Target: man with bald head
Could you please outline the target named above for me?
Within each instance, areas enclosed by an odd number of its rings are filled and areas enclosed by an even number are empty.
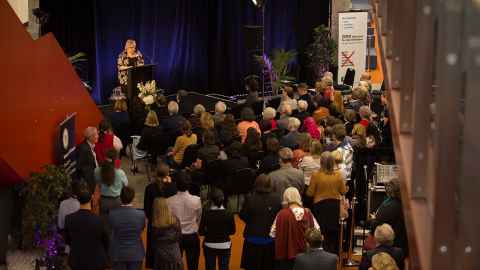
[[[99,136],[97,128],[93,127],[87,127],[84,132],[84,140],[77,148],[77,171],[79,178],[83,179],[87,184],[92,195],[96,187],[95,186],[94,171],[98,164],[94,150],[95,145],[98,141]]]

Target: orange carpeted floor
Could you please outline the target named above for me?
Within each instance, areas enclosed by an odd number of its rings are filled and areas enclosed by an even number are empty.
[[[230,264],[230,269],[235,270],[240,269],[240,263],[242,251],[243,243],[243,233],[245,225],[244,225],[243,221],[240,220],[236,214],[235,218],[236,226],[236,233],[232,237],[232,254]],[[205,267],[203,253],[203,249],[200,255],[199,270],[205,270]],[[342,268],[345,269],[356,270],[356,267],[351,267],[349,268]],[[145,230],[143,237],[145,243],[146,232]],[[184,265],[186,265],[185,258],[184,256]],[[203,239],[200,240],[203,241]]]

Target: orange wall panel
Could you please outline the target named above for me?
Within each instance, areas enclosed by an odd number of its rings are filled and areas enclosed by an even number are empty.
[[[76,112],[76,137],[78,143],[82,138],[82,133],[84,128],[90,125],[96,126],[103,117],[81,82],[53,35],[49,34],[42,37],[37,40],[33,40],[8,4],[6,0],[0,0],[0,122],[2,126],[0,134],[0,156],[21,178],[25,178],[31,171],[37,171],[44,165],[54,163],[55,138],[58,124],[69,114]],[[0,165],[0,183],[12,180],[6,179]]]

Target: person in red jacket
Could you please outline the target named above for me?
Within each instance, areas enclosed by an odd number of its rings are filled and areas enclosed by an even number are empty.
[[[107,158],[107,152],[111,149],[115,149],[118,154],[123,147],[121,142],[119,138],[113,134],[113,129],[111,123],[107,120],[103,120],[99,126],[99,137],[98,141],[95,145],[94,152],[95,150],[96,157],[98,164],[102,164]]]
[[[275,239],[275,269],[280,270],[289,270],[293,269],[295,258],[297,254],[305,252],[306,248],[306,242],[304,237],[306,229],[313,228],[319,229],[319,226],[310,210],[303,207],[300,192],[294,187],[289,187],[284,191],[283,198],[283,203],[285,207],[277,215],[271,229],[270,236]]]

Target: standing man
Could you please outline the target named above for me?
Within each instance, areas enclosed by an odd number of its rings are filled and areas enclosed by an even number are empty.
[[[108,247],[109,237],[104,223],[100,217],[91,212],[91,193],[87,190],[81,190],[77,197],[80,204],[80,209],[76,212],[66,216],[65,221],[65,240],[71,249],[69,257],[69,264],[72,270],[102,270],[106,268],[108,259]]]
[[[180,220],[182,235],[180,244],[181,252],[185,251],[186,255],[188,270],[197,270],[198,266],[200,250],[200,242],[198,232],[200,221],[202,214],[202,207],[200,197],[191,195],[188,190],[190,180],[189,174],[184,171],[180,171],[176,176],[177,194],[167,199],[167,202],[171,212]]]
[[[329,270],[333,270],[337,269],[337,258],[336,254],[331,253],[324,251],[322,247],[323,237],[321,233],[320,229],[316,229],[308,229],[305,233],[305,238],[308,247],[308,251],[304,253],[297,255],[295,260],[294,269],[299,270],[314,270],[318,269]]]
[[[84,180],[87,184],[91,194],[94,192],[96,184],[94,176],[94,171],[98,164],[95,153],[94,148],[96,143],[98,142],[99,136],[97,128],[93,127],[87,127],[84,132],[84,141],[78,146],[77,159],[77,168],[78,176]]]
[[[112,232],[111,253],[114,270],[137,270],[141,269],[142,263],[145,256],[144,246],[142,242],[141,235],[145,227],[145,215],[143,211],[133,208],[132,203],[135,196],[135,192],[133,188],[126,186],[122,189],[120,197],[121,199],[121,207],[114,209],[110,211],[108,219]]]

